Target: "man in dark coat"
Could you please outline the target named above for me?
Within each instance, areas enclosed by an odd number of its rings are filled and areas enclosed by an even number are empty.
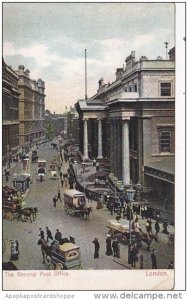
[[[152,251],[151,257],[152,265],[152,269],[157,269],[157,260],[154,248]]]
[[[107,235],[106,244],[106,255],[109,256],[113,254],[112,250],[111,241],[111,237],[108,233]]]
[[[61,200],[59,201],[62,202],[61,197],[61,193],[59,189],[58,191],[57,200]]]
[[[55,197],[54,195],[53,200],[54,207],[56,207],[57,200],[58,200],[56,195]]]
[[[95,247],[94,258],[99,258],[99,251],[100,245],[97,238],[94,238],[93,242]]]
[[[60,231],[59,230],[58,228],[56,231],[55,237],[55,241],[56,239],[59,243],[62,237],[62,235]]]
[[[53,240],[53,237],[51,232],[48,227],[46,227],[47,239],[47,243],[49,239]]]
[[[113,255],[114,257],[118,257],[118,239],[117,241],[116,237],[112,243]]]
[[[159,230],[160,232],[160,227],[159,222],[160,221],[156,220],[155,225],[155,231],[158,236]]]
[[[39,229],[40,231],[39,235],[42,240],[45,240],[44,236],[44,232],[41,228]]]

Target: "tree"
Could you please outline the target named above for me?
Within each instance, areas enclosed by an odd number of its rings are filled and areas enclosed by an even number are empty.
[[[52,139],[54,135],[54,124],[52,122],[48,121],[45,127],[46,129],[46,138],[48,139]]]

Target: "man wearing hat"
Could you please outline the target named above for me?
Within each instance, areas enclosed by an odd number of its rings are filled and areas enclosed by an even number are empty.
[[[98,241],[98,238],[94,238],[93,242],[95,247],[94,258],[99,258],[99,251],[100,245]]]

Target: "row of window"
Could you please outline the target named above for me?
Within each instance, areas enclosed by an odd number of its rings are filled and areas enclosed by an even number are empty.
[[[172,94],[172,89],[171,82],[161,82],[160,85],[160,96],[171,96]],[[125,92],[136,92],[138,91],[137,86],[137,84],[132,85],[134,86],[130,86],[125,88]]]

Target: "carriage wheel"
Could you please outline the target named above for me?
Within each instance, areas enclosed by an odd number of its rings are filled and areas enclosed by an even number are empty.
[[[56,270],[60,270],[64,269],[64,268],[63,264],[59,263],[57,263],[55,267]]]
[[[6,220],[8,220],[12,221],[13,219],[13,213],[10,212],[6,212],[5,217]]]
[[[46,256],[46,261],[49,263],[51,263],[51,259],[50,256]]]
[[[50,270],[54,270],[55,268],[54,264],[52,263],[50,263],[49,266]]]
[[[128,244],[128,240],[126,236],[122,234],[120,238],[120,242],[123,244],[127,245]]]

